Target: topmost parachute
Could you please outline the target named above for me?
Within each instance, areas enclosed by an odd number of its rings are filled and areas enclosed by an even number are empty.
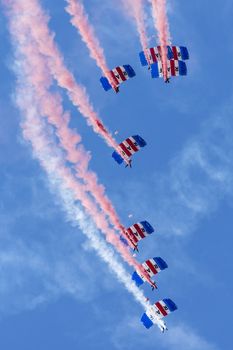
[[[162,57],[161,50],[161,46],[157,46],[155,47],[149,48],[139,53],[139,55],[140,61],[142,66],[146,66],[151,65],[156,62],[161,61]],[[187,48],[183,46],[167,46],[167,59],[170,60],[188,60],[189,58],[189,53]]]

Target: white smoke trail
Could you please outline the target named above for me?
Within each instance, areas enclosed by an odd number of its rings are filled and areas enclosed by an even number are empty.
[[[16,96],[16,103],[20,110],[23,117],[21,125],[25,139],[29,140],[33,149],[33,154],[38,160],[47,174],[51,188],[61,200],[62,205],[65,210],[70,221],[75,225],[79,227],[89,240],[91,246],[97,253],[108,265],[117,278],[143,307],[146,308],[147,306],[143,292],[132,282],[131,277],[119,261],[116,255],[110,247],[99,236],[99,234],[91,220],[84,212],[80,205],[78,204],[69,188],[69,184],[66,181],[61,170],[64,166],[64,162],[63,153],[57,147],[55,139],[51,129],[48,129],[47,125],[40,114],[40,110],[35,101],[37,100],[33,93],[33,87],[25,79],[26,76],[23,58],[19,51],[16,54],[15,68],[14,69],[16,73],[18,82]]]
[[[137,288],[122,264],[118,260],[116,255],[100,237],[92,221],[84,212],[80,205],[78,205],[74,195],[70,189],[69,184],[69,177],[65,175],[71,170],[65,166],[64,156],[61,150],[57,147],[57,143],[52,129],[49,129],[43,118],[40,114],[41,109],[37,102],[37,97],[33,85],[29,83],[30,79],[27,79],[27,64],[22,53],[16,49],[17,45],[15,45],[16,55],[15,66],[15,70],[17,77],[17,85],[16,102],[21,111],[24,118],[21,125],[23,130],[24,137],[31,143],[33,149],[33,153],[38,160],[48,176],[51,187],[59,198],[71,222],[79,227],[89,240],[91,246],[97,253],[108,265],[117,278],[142,306],[143,308],[147,308],[148,304],[142,291]],[[162,322],[158,320],[158,325]],[[22,39],[27,41],[27,38]]]
[[[89,240],[91,246],[97,253],[108,265],[117,278],[144,308],[148,307],[143,292],[136,287],[130,276],[123,266],[118,260],[116,255],[113,251],[99,235],[95,227],[90,218],[85,215],[83,210],[74,198],[60,171],[63,165],[63,156],[60,150],[56,150],[54,142],[48,134],[46,130],[47,126],[39,114],[39,110],[35,104],[35,99],[32,93],[32,88],[28,83],[27,87],[22,80],[22,62],[16,62],[20,70],[17,75],[19,80],[16,98],[17,104],[25,118],[22,123],[23,130],[25,138],[29,139],[33,149],[33,153],[43,167],[47,174],[51,188],[59,197],[69,219],[73,224],[79,227]]]

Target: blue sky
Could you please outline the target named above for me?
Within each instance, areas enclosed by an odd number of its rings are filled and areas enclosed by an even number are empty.
[[[5,17],[0,12],[0,74],[1,78],[0,91],[0,162],[1,166],[0,181],[0,347],[7,350],[22,349],[105,349],[123,350],[156,348],[168,350],[231,350],[232,268],[231,258],[232,236],[233,157],[232,86],[231,73],[233,49],[231,37],[232,2],[214,0],[210,8],[208,1],[176,1],[169,3],[169,20],[173,43],[187,45],[190,52],[187,78],[174,79],[168,86],[157,80],[151,80],[148,71],[140,67],[138,56],[140,46],[133,23],[112,0],[90,0],[83,2],[104,48],[109,66],[130,63],[135,69],[138,76],[122,86],[120,94],[104,93],[98,81],[100,72],[88,55],[88,51],[69,22],[69,17],[64,11],[65,1],[43,0],[42,4],[51,16],[50,28],[56,32],[56,41],[64,55],[66,64],[80,82],[86,86],[95,107],[110,130],[119,130],[118,141],[137,132],[147,140],[148,146],[136,155],[131,170],[120,167],[112,161],[110,149],[94,134],[68,100],[64,92],[64,106],[72,112],[72,125],[82,134],[85,147],[92,152],[91,168],[97,173],[126,227],[141,219],[146,219],[158,229],[155,235],[141,244],[140,261],[155,255],[163,257],[170,267],[158,277],[159,292],[151,293],[148,285],[143,288],[152,301],[169,296],[177,303],[179,310],[167,319],[169,331],[162,336],[157,328],[146,331],[139,322],[142,310],[94,252],[89,249],[85,238],[77,228],[71,225],[60,204],[59,200],[50,189],[46,176],[33,156],[29,145],[23,140],[20,127],[20,114],[14,103],[15,76],[12,71],[13,51]],[[151,37],[155,34],[149,17],[148,26]],[[133,219],[128,218],[128,213],[133,213]]]

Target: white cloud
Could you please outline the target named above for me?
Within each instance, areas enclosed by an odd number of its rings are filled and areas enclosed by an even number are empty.
[[[165,340],[165,344],[166,344],[164,348],[168,347],[169,349],[170,350],[217,350],[218,348],[217,346],[208,341],[193,330],[189,327],[185,325],[173,325],[169,331]]]
[[[218,346],[208,341],[194,330],[186,325],[180,324],[173,324],[167,332],[163,334],[156,329],[152,328],[149,330],[145,329],[138,319],[129,319],[127,316],[118,327],[114,331],[111,336],[114,349],[119,350],[131,350],[135,349],[135,344],[137,344],[137,348],[142,348],[171,350],[219,350]]]

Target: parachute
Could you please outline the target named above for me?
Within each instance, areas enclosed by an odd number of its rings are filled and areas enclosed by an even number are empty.
[[[147,66],[162,60],[161,57],[161,46],[157,46],[155,47],[149,48],[144,51],[140,52],[139,55],[140,61],[142,66]],[[167,59],[170,60],[185,60],[189,59],[189,53],[187,48],[183,46],[167,46]]]
[[[187,74],[187,69],[186,65],[184,61],[174,60],[168,60],[167,63],[167,70],[166,77],[169,78],[172,76],[186,76]],[[159,61],[157,62],[152,64],[151,67],[151,77],[154,78],[164,78],[162,63],[163,62]]]
[[[123,242],[132,247],[132,244],[127,244],[129,242],[124,242],[125,237],[127,237],[127,241],[129,241],[134,244],[134,248],[138,248],[137,247],[138,242],[147,236],[154,232],[154,228],[146,221],[142,221],[137,223],[124,230],[124,237],[121,236],[121,239]]]
[[[166,262],[160,257],[155,257],[146,261],[141,265],[144,270],[146,271],[150,278],[152,277],[161,271],[167,268],[168,268],[168,266]],[[134,271],[134,272],[132,275],[132,281],[133,279],[138,287],[142,285],[145,281],[145,277],[138,271]]]
[[[114,159],[118,164],[122,164],[124,162],[124,158],[128,158],[129,162],[131,161],[130,159],[132,155],[140,150],[140,148],[144,147],[146,146],[146,142],[143,138],[138,135],[134,135],[126,139],[122,142],[119,145],[119,153],[115,151],[111,154]]]
[[[159,319],[161,319],[165,317],[172,312],[178,309],[175,303],[170,299],[163,299],[150,306],[142,316],[141,321],[143,324],[147,329],[152,328],[153,324],[157,323]]]
[[[115,84],[114,90],[117,92],[119,91],[119,85],[124,82],[130,78],[134,77],[136,74],[133,68],[129,65],[122,65],[124,66],[119,66],[110,71],[110,74]],[[101,77],[100,80],[101,84],[105,91],[108,91],[112,89],[112,86],[107,78],[108,77]]]

